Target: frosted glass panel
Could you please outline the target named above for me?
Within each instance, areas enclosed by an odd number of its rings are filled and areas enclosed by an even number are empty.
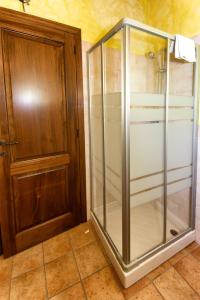
[[[121,143],[122,139],[121,100],[121,43],[122,33],[120,31],[103,44],[104,62],[104,129],[105,151],[105,188],[106,210],[106,230],[118,250],[121,255],[122,253],[122,145]]]
[[[104,180],[103,175],[103,134],[102,111],[102,105],[101,82],[101,51],[99,46],[90,54],[89,58],[90,64],[89,63],[90,83],[90,123],[91,145],[91,158],[92,162],[91,166],[92,170],[92,177],[91,175],[92,183],[92,208],[100,223],[103,225],[103,184]]]
[[[154,173],[158,172],[163,171],[164,167],[163,166],[163,156],[164,134],[163,136],[164,128],[164,123],[157,123],[153,124],[149,123],[147,124],[131,124],[130,129],[130,137],[131,135],[130,144],[130,153],[131,158],[130,171],[130,176],[131,180],[140,177]],[[133,114],[137,115],[137,110],[134,110]],[[148,147],[144,144],[148,142]]]
[[[167,166],[168,172],[167,177],[167,233],[166,235],[168,240],[173,238],[190,228],[190,210],[192,178],[192,168],[193,122],[194,124],[193,115],[193,105],[194,101],[193,90],[193,64],[175,60],[171,54],[170,61],[170,66],[169,70],[170,74],[170,84],[169,107],[168,112],[169,118],[168,129]],[[168,171],[175,170],[172,172]]]
[[[175,122],[169,122],[168,127],[168,169],[176,168],[190,165],[192,162],[192,136],[193,122],[189,121],[179,121]]]
[[[163,243],[164,237],[164,142],[165,108],[166,50],[166,40],[146,33],[131,29],[130,34],[130,55],[131,77],[131,105],[130,128],[130,195],[131,252],[131,260],[135,260],[154,248]]]

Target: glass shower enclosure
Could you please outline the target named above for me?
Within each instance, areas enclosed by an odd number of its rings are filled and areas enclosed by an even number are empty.
[[[197,64],[175,59],[173,52],[175,37],[130,19],[123,19],[106,35],[88,51],[88,77],[91,175],[91,215],[99,230],[106,240],[123,270],[127,272],[164,249],[194,230],[196,171],[197,102],[196,98]]]

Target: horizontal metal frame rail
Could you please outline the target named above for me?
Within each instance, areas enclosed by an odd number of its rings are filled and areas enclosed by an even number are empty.
[[[175,35],[171,35],[167,33],[160,30],[154,28],[143,23],[127,18],[123,18],[103,37],[93,46],[87,51],[88,53],[92,52],[95,48],[99,46],[106,41],[123,27],[126,25],[128,25],[136,29],[158,36],[168,39],[173,40],[175,40]]]

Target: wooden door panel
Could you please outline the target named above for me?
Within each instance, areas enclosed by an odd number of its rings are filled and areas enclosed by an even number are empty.
[[[5,109],[0,111],[3,121],[0,120],[0,138],[6,142],[0,149],[8,154],[3,160],[4,169],[0,166],[0,178],[6,177],[3,186],[5,199],[0,199],[1,208],[0,223],[2,219],[4,251],[6,257],[25,249],[51,237],[85,220],[85,189],[83,111],[82,93],[81,44],[80,30],[56,23],[15,12],[14,15],[9,11],[3,9],[3,16],[0,21],[0,81],[4,89],[0,89],[0,107]],[[15,140],[18,144],[12,144]]]
[[[64,49],[63,44],[53,41],[46,40],[16,33],[5,31],[4,34],[6,62],[8,62],[7,69],[11,94],[11,99],[9,99],[10,117],[10,125],[11,139],[19,142],[17,145],[12,147],[12,161],[28,159],[58,153],[62,153],[66,151],[67,140],[66,133],[66,116],[64,72]]]
[[[55,169],[50,170],[46,170],[30,174],[18,175],[13,177],[14,203],[15,216],[16,228],[16,232],[20,232],[31,227],[42,223],[68,212],[71,212],[70,205],[68,189],[68,166],[63,166]]]

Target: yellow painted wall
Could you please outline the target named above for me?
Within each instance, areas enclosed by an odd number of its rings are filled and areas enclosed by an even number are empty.
[[[164,1],[156,0],[150,0],[146,2],[147,7],[146,8],[146,15],[147,23],[152,26],[156,27],[164,31],[174,34],[178,33],[190,37],[200,34],[200,0],[162,0]]]
[[[91,42],[95,42],[116,23],[123,17],[129,17],[148,24],[170,33],[179,33],[188,36],[193,36],[200,33],[200,0],[77,0],[31,0],[31,4],[27,11],[31,14],[50,19],[77,27],[82,29],[83,40]],[[0,6],[20,11],[22,11],[22,4],[17,0],[0,0]]]
[[[76,0],[31,0],[30,7],[27,8],[27,12],[31,14],[46,18],[70,25],[81,28],[83,40],[91,42],[95,42],[123,17],[129,17],[145,23],[146,21],[146,0]],[[17,0],[0,0],[0,6],[22,11],[22,4]]]
[[[95,42],[123,17],[129,17],[148,24],[152,26],[173,34],[178,33],[188,36],[193,36],[200,33],[200,0],[77,0],[31,0],[30,7],[26,8],[28,13],[78,27],[82,29],[83,40],[91,42]],[[22,4],[17,0],[0,0],[0,6],[20,11],[22,11]]]

